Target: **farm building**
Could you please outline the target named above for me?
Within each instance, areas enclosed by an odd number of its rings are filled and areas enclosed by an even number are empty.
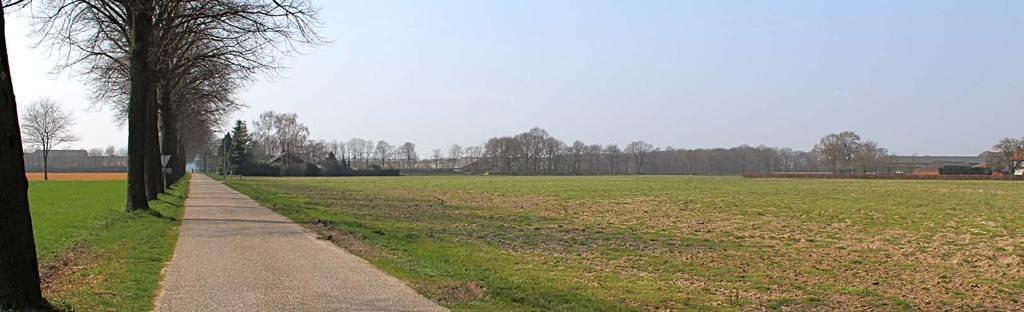
[[[992,174],[985,162],[985,154],[975,156],[895,156],[890,166],[894,169],[895,173],[905,174],[926,175],[970,174]]]
[[[1013,157],[1011,159],[1013,166],[1014,170],[1013,174],[1016,176],[1024,176],[1024,150],[1021,150],[1014,153]]]
[[[48,157],[48,170],[51,172],[127,172],[127,156],[109,156],[89,155],[86,150],[51,150]],[[41,150],[36,151],[24,154],[25,168],[26,172],[43,172],[43,154]]]

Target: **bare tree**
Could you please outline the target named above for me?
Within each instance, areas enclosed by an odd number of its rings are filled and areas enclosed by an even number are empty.
[[[625,149],[626,153],[630,155],[633,160],[635,167],[635,173],[639,174],[643,172],[642,167],[645,162],[647,157],[654,149],[653,145],[642,141],[635,141],[627,145]]]
[[[158,161],[161,151],[175,155],[175,168],[184,171],[184,153],[178,146],[179,111],[186,110],[182,106],[201,105],[191,110],[208,110],[224,107],[226,95],[236,89],[239,81],[251,79],[256,72],[275,72],[278,68],[277,56],[295,52],[297,46],[322,42],[315,30],[319,27],[316,9],[305,0],[44,0],[38,16],[38,33],[65,56],[58,69],[77,67],[81,74],[90,76],[96,99],[106,99],[125,108],[129,132],[129,192],[127,210],[148,208],[147,198],[154,196],[153,192],[161,177]],[[158,130],[163,132],[163,147],[159,141]],[[158,115],[162,119],[163,129],[158,129]],[[204,122],[197,125],[210,126],[217,122]]]
[[[617,173],[618,164],[620,160],[622,152],[618,145],[610,144],[605,147],[604,153],[609,163],[609,172],[613,175]]]
[[[353,167],[356,163],[364,162],[363,168],[365,168],[364,156],[365,154],[364,150],[366,145],[366,140],[359,138],[353,138],[348,141],[348,148],[351,154],[352,162]]]
[[[393,156],[394,146],[383,140],[379,140],[374,149],[374,153],[380,162],[380,166],[383,168],[387,166],[388,161]]]
[[[34,102],[27,107],[25,114],[22,118],[22,130],[24,137],[24,142],[36,146],[42,154],[44,173],[44,180],[48,180],[48,159],[51,149],[62,144],[78,141],[78,137],[72,134],[72,128],[75,122],[71,113],[66,112],[54,101],[48,98],[43,98]]]
[[[407,167],[411,167],[415,165],[418,159],[418,155],[416,151],[416,145],[411,142],[406,142],[399,147],[399,154],[402,159],[406,164]]]
[[[449,161],[451,164],[451,169],[455,169],[463,156],[463,149],[459,144],[454,144],[450,146],[448,153],[449,157]]]
[[[1014,138],[1008,137],[1002,139],[993,146],[992,149],[995,153],[987,161],[995,168],[1005,169],[1005,172],[1012,174],[1014,169],[1013,167],[1012,158],[1015,153],[1024,149],[1024,138]]]
[[[434,149],[433,151],[432,149],[432,158],[434,169],[436,169],[440,164],[443,158],[442,150],[438,149]]]
[[[824,136],[814,148],[814,152],[821,157],[823,161],[829,164],[833,173],[837,173],[841,172],[841,167],[853,159],[861,143],[861,137],[852,131],[845,131],[838,134],[834,133]]]
[[[865,140],[857,147],[854,156],[854,161],[861,173],[868,173],[870,169],[871,171],[878,172],[884,164],[887,159],[888,153],[887,149],[878,146],[876,142],[868,140]]]

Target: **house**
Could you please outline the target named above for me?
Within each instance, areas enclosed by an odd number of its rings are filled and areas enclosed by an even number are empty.
[[[1020,150],[1015,152],[1011,159],[1011,162],[1014,169],[1012,173],[1016,176],[1024,176],[1024,150]]]
[[[274,165],[283,167],[301,165],[305,165],[306,161],[302,157],[295,153],[289,152],[288,153],[284,153],[273,159],[270,163]]]

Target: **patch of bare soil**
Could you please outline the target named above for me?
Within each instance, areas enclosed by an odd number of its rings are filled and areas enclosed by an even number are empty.
[[[316,220],[307,226],[312,229],[317,233],[319,239],[330,241],[336,245],[345,249],[361,257],[368,258],[378,258],[383,255],[383,251],[366,243],[366,242],[347,231],[340,230],[331,223],[320,220]]]
[[[475,281],[449,281],[441,283],[424,283],[426,282],[416,283],[415,288],[424,291],[426,296],[439,302],[448,305],[453,305],[461,303],[469,302],[481,299],[486,296],[486,290],[481,284]]]
[[[65,253],[55,258],[40,266],[40,277],[41,287],[44,295],[56,293],[70,285],[70,281],[69,277],[79,272],[88,268],[92,265],[89,259],[89,248],[84,245],[77,245]]]

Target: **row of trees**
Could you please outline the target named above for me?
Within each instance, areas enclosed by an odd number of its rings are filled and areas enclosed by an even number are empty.
[[[490,138],[484,146],[484,158],[476,164],[476,169],[494,171],[509,174],[734,174],[747,172],[800,171],[811,170],[813,161],[810,153],[762,146],[755,147],[741,146],[732,148],[696,149],[657,148],[643,141],[634,141],[622,147],[616,144],[588,144],[578,140],[568,145],[540,128],[534,128],[514,136]]]
[[[359,138],[354,138],[347,140],[321,140],[311,139],[309,128],[299,121],[297,114],[268,111],[261,114],[256,120],[252,121],[253,128],[251,132],[244,121],[238,120],[231,132],[209,144],[205,156],[207,160],[214,159],[217,164],[223,163],[224,168],[234,172],[247,166],[258,166],[272,163],[277,160],[279,166],[287,167],[294,157],[301,158],[303,161],[331,168],[336,161],[338,166],[354,169],[364,169],[377,168],[383,169],[444,168],[454,168],[462,160],[482,157],[485,149],[481,146],[472,146],[464,148],[458,144],[450,146],[447,156],[439,149],[433,151],[432,158],[422,160],[415,143],[407,142],[398,145],[382,140],[370,140]]]
[[[438,149],[431,150],[428,157],[421,158],[415,143],[409,142],[396,146],[384,140],[377,141],[355,138],[348,140],[309,140],[309,128],[298,122],[296,114],[281,114],[266,112],[254,123],[260,125],[252,139],[254,150],[251,159],[258,163],[266,163],[285,152],[291,152],[314,164],[338,164],[349,168],[360,169],[374,168],[395,169],[461,169],[497,172],[508,174],[676,174],[717,175],[782,172],[892,173],[907,169],[886,148],[851,131],[845,131],[826,135],[809,151],[746,145],[730,148],[691,149],[657,148],[643,141],[634,141],[622,147],[616,144],[588,144],[578,140],[568,144],[552,136],[545,130],[537,127],[513,136],[491,138],[485,144],[466,147],[454,144],[445,151]],[[1012,172],[1011,159],[1015,152],[1024,150],[1024,138],[1006,138],[999,141],[987,155],[990,167],[997,171]]]
[[[829,170],[836,172],[880,172],[891,164],[891,155],[874,141],[863,140],[854,132],[843,132],[824,136],[811,152],[798,151],[787,148],[741,146],[730,148],[696,149],[657,148],[643,141],[634,141],[621,148],[617,145],[587,144],[578,140],[569,145],[551,136],[542,128],[535,128],[514,136],[491,138],[486,144],[486,159],[478,164],[482,169],[514,174],[725,174],[814,171]]]
[[[456,144],[449,147],[447,152],[437,149],[432,150],[427,158],[421,158],[413,142],[395,145],[383,140],[375,141],[358,138],[331,141],[310,139],[310,129],[297,120],[296,114],[270,112],[261,114],[251,138],[246,134],[244,122],[238,121],[234,132],[216,144],[220,159],[234,159],[228,163],[234,171],[248,164],[266,164],[277,158],[286,162],[293,157],[279,157],[288,153],[320,167],[328,167],[335,163],[348,168],[361,169],[375,168],[394,169],[462,169],[499,172],[507,174],[679,174],[718,175],[748,173],[821,171],[869,173],[885,171],[892,163],[892,156],[875,142],[863,139],[854,132],[843,132],[826,135],[810,152],[762,146],[741,146],[729,148],[695,149],[658,148],[643,141],[634,141],[622,147],[616,144],[588,144],[578,140],[568,144],[552,136],[545,130],[537,127],[513,136],[491,138],[483,145],[464,147]]]
[[[128,182],[126,211],[148,209],[148,201],[162,191],[165,184],[160,157],[164,154],[171,155],[169,183],[184,177],[186,161],[205,148],[225,117],[241,106],[234,98],[234,92],[261,74],[272,74],[280,67],[278,59],[302,47],[323,42],[316,32],[318,27],[317,10],[308,0],[35,0],[3,0],[4,13],[29,6],[40,45],[60,55],[56,70],[73,72],[83,78],[91,89],[95,103],[112,107],[128,128]],[[0,285],[0,309],[18,309],[42,305],[27,198],[21,136],[6,47],[6,33],[0,36],[0,165],[0,247],[0,273],[5,279]]]

